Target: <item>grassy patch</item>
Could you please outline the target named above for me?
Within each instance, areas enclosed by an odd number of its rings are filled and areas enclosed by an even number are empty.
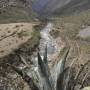
[[[33,49],[34,51],[35,49],[38,45],[40,40],[40,31],[35,29],[33,26],[33,32],[31,33],[32,37],[26,42],[28,43],[23,44],[20,48],[21,53],[22,51],[30,53],[32,53]],[[21,36],[22,36],[22,35],[21,34]]]
[[[32,34],[26,31],[22,31],[18,33],[17,34],[19,38],[20,38],[24,36],[28,36]]]
[[[46,24],[45,20],[43,23],[42,21],[39,25],[35,25],[33,28],[33,30],[38,31],[42,30],[42,27],[43,29]]]

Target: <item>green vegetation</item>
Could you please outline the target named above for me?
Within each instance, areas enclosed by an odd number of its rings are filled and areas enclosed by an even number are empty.
[[[24,80],[28,83],[29,86],[31,86],[31,90],[75,90],[75,86],[77,82],[76,82],[79,77],[79,76],[81,72],[81,70],[83,71],[85,65],[86,65],[90,62],[85,63],[78,73],[78,75],[76,74],[75,78],[72,78],[73,74],[72,69],[73,71],[73,63],[76,61],[72,61],[70,65],[66,68],[65,67],[66,60],[68,56],[69,52],[70,49],[68,47],[67,50],[63,53],[62,58],[58,58],[60,59],[56,65],[55,64],[53,68],[51,68],[51,72],[48,65],[47,52],[47,46],[45,49],[45,53],[43,57],[43,60],[42,57],[41,58],[39,51],[37,56],[38,58],[38,69],[37,71],[33,71],[33,74],[32,72],[29,66],[29,65],[24,58],[23,59],[21,55],[20,57],[21,61],[26,65],[29,70],[28,70],[31,74],[30,76],[26,73],[13,66],[12,67],[18,74],[22,76]],[[80,85],[81,86],[77,89],[81,90],[81,89],[83,86],[84,81],[85,81],[86,75],[90,74],[88,73],[90,72],[87,72],[84,77],[84,79]],[[84,90],[88,90],[86,89],[84,88]],[[89,88],[90,88],[90,87],[86,87]],[[31,77],[32,75],[32,79]]]
[[[38,25],[36,25],[32,28],[36,31],[38,31],[42,30],[42,27],[43,29],[46,24],[46,21],[45,21],[43,22],[42,22]]]
[[[33,32],[29,34],[33,35],[31,37],[27,42],[28,43],[23,44],[20,48],[21,51],[23,51],[27,52],[32,53],[33,49],[34,51],[37,45],[38,46],[40,38],[40,31],[33,29]],[[24,35],[29,35],[26,33],[24,33]],[[33,28],[34,28],[34,27],[33,26]],[[21,35],[22,37],[22,34]]]
[[[55,70],[55,71],[51,73],[50,70],[49,69],[47,57],[47,49],[46,47],[44,56],[43,61],[39,53],[38,54],[38,70],[39,68],[38,72],[39,73],[37,73],[33,71],[33,73],[31,71],[31,75],[32,73],[33,75],[32,79],[30,75],[29,77],[27,74],[28,73],[24,73],[18,69],[17,68],[11,65],[9,66],[12,66],[12,67],[18,74],[22,76],[25,81],[31,86],[32,85],[31,89],[34,90],[43,90],[44,87],[44,90],[59,90],[60,89],[59,86],[60,86],[58,82],[57,84],[59,78],[61,78],[61,76],[64,71],[66,59],[68,55],[69,51],[69,49],[67,49],[62,58],[56,66],[55,64],[55,66],[52,70],[56,69]],[[20,58],[26,66],[27,65],[28,65],[25,59],[22,60],[22,56],[20,56]],[[29,65],[27,68],[29,69],[30,72],[30,70]],[[53,78],[51,74],[55,74],[54,75]],[[53,81],[55,78],[55,82]],[[61,84],[61,88],[63,87]],[[63,89],[65,88],[61,89],[62,90],[65,90]],[[58,68],[58,72],[57,70]],[[56,74],[57,72],[57,76]],[[63,80],[62,78],[61,80]],[[28,80],[27,78],[28,77]],[[67,87],[67,84],[66,85]]]

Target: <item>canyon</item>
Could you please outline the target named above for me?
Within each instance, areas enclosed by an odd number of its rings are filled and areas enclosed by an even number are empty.
[[[71,67],[72,71],[71,75],[72,75],[70,83],[72,83],[71,85],[75,83],[74,88],[75,86],[74,90],[81,90],[82,83],[82,79],[84,82],[82,87],[90,86],[90,71],[89,73],[90,67],[90,37],[90,29],[90,0],[0,0],[0,52],[0,89],[7,90],[37,90],[35,86],[34,87],[32,83],[33,79],[38,88],[42,90],[47,90],[48,86],[47,81],[47,77],[46,77],[42,75],[39,78],[41,81],[35,79],[37,76],[36,72],[39,73],[39,68],[37,54],[39,52],[41,56],[41,59],[43,59],[43,55],[45,52],[45,47],[47,47],[47,55],[48,63],[46,72],[48,69],[48,65],[49,67],[53,78],[54,75],[54,77],[55,82],[54,84],[56,89],[57,77],[55,75],[58,75],[60,70],[60,62],[58,61],[62,60],[62,57],[67,48],[70,47],[69,55],[67,58],[65,65],[65,70],[67,67]],[[78,77],[78,74],[79,70],[82,69],[83,67],[83,69],[79,75]],[[41,69],[45,66],[41,63],[42,67]],[[25,77],[26,74],[29,77]],[[86,78],[85,82],[83,78]],[[53,69],[54,65],[56,68]],[[87,77],[83,77],[86,76],[87,74]]]

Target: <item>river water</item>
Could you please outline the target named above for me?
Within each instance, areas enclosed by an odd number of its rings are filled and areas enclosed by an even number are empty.
[[[47,24],[40,32],[41,36],[39,47],[38,45],[40,51],[40,55],[41,55],[43,59],[43,53],[44,55],[46,44],[47,46],[47,54],[48,58],[47,56],[49,63],[47,64],[51,65],[52,60],[56,57],[55,56],[59,54],[62,47],[61,48],[61,44],[58,44],[58,43],[57,39],[55,39],[50,35],[50,31],[52,31],[53,27],[53,23],[50,22],[48,23]],[[29,66],[29,62],[27,62],[24,60],[26,59],[22,59],[25,61],[25,63],[24,64],[20,63],[17,67],[19,70],[23,70],[21,71],[23,72],[29,76],[31,77],[29,78],[33,78],[32,79],[37,81],[37,78],[39,78],[38,81],[39,79],[38,83],[35,84],[38,84],[39,82],[39,86],[42,82],[43,78],[40,77],[38,63],[37,56],[37,52],[32,52],[34,53],[30,56],[30,60],[34,63],[30,64],[30,67],[26,67]],[[12,78],[16,78],[19,76],[16,74],[10,74]],[[59,42],[61,42],[59,37],[58,41],[59,39]],[[44,85],[44,81],[43,84],[41,85]],[[28,90],[30,89],[25,89]],[[47,88],[46,90],[48,90]]]
[[[52,31],[53,27],[53,23],[50,22],[48,23],[47,24],[40,32],[41,36],[39,47],[39,51],[42,58],[43,58],[43,57],[45,50],[46,45],[47,47],[47,54],[48,62],[51,62],[59,55],[61,48],[62,50],[62,44],[60,47],[60,45],[62,42],[59,37],[59,39],[55,39],[50,35],[50,31]],[[37,65],[37,51],[36,53],[32,55],[32,60],[34,64],[36,63]],[[49,63],[49,64],[50,64],[51,63]]]
[[[54,30],[53,29],[53,23],[50,22],[48,23],[47,24],[40,32],[41,36],[39,47],[39,51],[42,59],[43,57],[43,55],[45,51],[46,46],[47,44],[47,52],[48,64],[50,68],[52,67],[53,63],[51,62],[55,61],[58,56],[59,55],[63,45],[61,40],[60,39],[60,38],[55,39],[50,35],[50,31]],[[31,78],[35,79],[33,80],[38,80],[38,83],[36,83],[38,87],[39,84],[40,88],[42,88],[44,85],[45,89],[46,90],[49,90],[47,89],[48,87],[47,88],[48,84],[45,79],[46,78],[41,77],[41,74],[39,70],[38,61],[37,56],[37,52],[34,52],[36,53],[32,55],[32,60],[34,64],[32,67],[32,69],[27,72],[27,75],[32,77]],[[40,89],[43,90],[44,90],[44,89]]]
[[[50,30],[51,32],[53,28],[53,24],[52,23],[48,23],[45,27],[45,28],[42,29],[40,33],[41,35],[40,45],[39,46],[41,56],[45,51],[45,48],[47,44],[47,51],[48,55],[51,54],[55,53],[60,51],[57,44],[55,39],[50,35]]]

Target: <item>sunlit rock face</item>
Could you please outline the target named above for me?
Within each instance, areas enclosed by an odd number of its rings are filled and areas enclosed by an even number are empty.
[[[90,0],[34,0],[32,5],[33,9],[34,10],[40,14],[44,14],[43,15],[50,13],[57,12],[61,13],[59,12],[64,12],[65,11],[66,12],[71,10],[72,11],[73,9],[73,12],[75,8],[77,11],[83,9],[81,10],[85,9],[89,9],[90,7]]]

